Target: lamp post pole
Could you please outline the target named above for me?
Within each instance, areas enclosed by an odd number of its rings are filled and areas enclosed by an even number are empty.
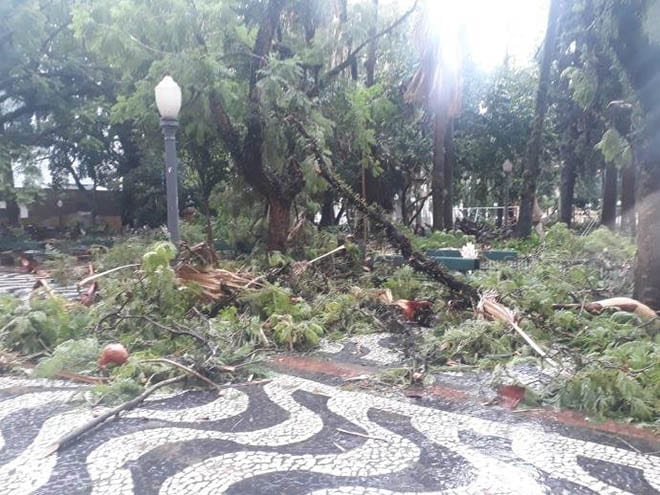
[[[177,247],[180,240],[178,220],[179,222],[178,194],[176,144],[176,130],[178,127],[178,123],[177,119],[165,118],[161,118],[160,124],[163,132],[165,144],[165,167],[166,189],[167,215],[167,226],[171,241]]]
[[[178,126],[178,115],[181,105],[181,90],[178,85],[170,76],[166,76],[155,88],[155,99],[161,117],[160,124],[164,135],[165,153],[166,198],[167,206],[167,226],[171,242],[178,247],[180,239],[179,230],[178,185],[176,146],[176,130]]]
[[[503,224],[505,230],[508,226],[509,220],[509,203],[510,199],[509,194],[510,194],[511,176],[513,165],[510,160],[507,159],[502,165],[502,169],[504,173],[505,177],[504,205],[504,215]]]

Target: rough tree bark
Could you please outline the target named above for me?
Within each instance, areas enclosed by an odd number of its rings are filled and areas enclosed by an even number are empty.
[[[434,120],[433,151],[433,156],[432,179],[431,183],[432,189],[432,208],[433,230],[445,230],[444,202],[446,185],[445,180],[445,165],[446,161],[445,146],[445,142],[448,126],[448,118],[445,112],[439,111],[436,112]]]
[[[539,84],[536,97],[535,115],[532,125],[530,137],[528,141],[524,165],[522,190],[519,219],[516,234],[520,237],[527,237],[531,234],[532,224],[532,219],[537,178],[540,172],[540,161],[542,150],[542,135],[544,122],[548,104],[548,96],[550,81],[550,73],[556,47],[559,18],[561,10],[561,0],[551,0],[546,33],[540,65]]]
[[[444,191],[443,206],[444,228],[450,231],[453,227],[453,187],[456,158],[454,142],[454,122],[451,118],[447,128],[444,145],[445,151],[444,178]]]
[[[621,174],[621,231],[625,233],[634,234],[635,230],[635,179],[636,173],[634,143],[631,135],[632,131],[632,123],[633,105],[621,100],[609,102],[607,109],[607,114],[610,125],[616,129],[619,134],[625,138],[631,149],[632,160],[630,164],[624,167]]]
[[[603,188],[602,210],[601,213],[601,224],[611,229],[614,229],[616,225],[616,213],[617,191],[618,170],[614,164],[607,164],[604,169]]]
[[[621,191],[621,203],[622,207],[621,216],[621,229],[622,233],[634,235],[636,230],[635,211],[636,202],[635,198],[636,184],[636,170],[634,158],[633,163],[627,166],[622,170]]]
[[[613,5],[613,14],[617,25],[618,38],[613,41],[614,48],[632,86],[637,93],[643,114],[643,132],[639,155],[640,182],[638,206],[637,249],[634,294],[635,298],[657,310],[660,309],[660,232],[660,143],[660,45],[649,40],[642,23],[645,2],[638,0],[630,2],[620,2]]]
[[[573,214],[574,198],[578,164],[580,160],[580,151],[584,156],[584,148],[580,142],[580,120],[583,116],[581,110],[570,97],[564,97],[559,103],[559,113],[564,116],[561,122],[561,130],[560,155],[562,162],[560,181],[560,193],[559,220],[568,226],[572,224]],[[568,92],[568,81],[562,81],[565,85],[562,92]]]
[[[572,156],[567,156],[564,161],[561,171],[560,194],[560,210],[559,215],[560,221],[570,227],[572,222],[573,214],[573,207],[576,176],[576,170],[577,160]]]

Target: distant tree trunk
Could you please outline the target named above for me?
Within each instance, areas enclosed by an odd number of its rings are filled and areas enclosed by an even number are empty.
[[[561,172],[560,197],[560,221],[570,227],[572,222],[573,214],[573,206],[576,177],[576,166],[577,164],[575,159],[567,159],[564,162]]]
[[[329,189],[324,192],[323,197],[323,201],[321,207],[321,217],[319,225],[321,227],[326,227],[330,226],[335,225],[334,198],[334,194],[332,190]]]
[[[268,249],[272,251],[275,250],[284,251],[287,244],[287,238],[290,226],[291,216],[291,208],[292,204],[290,200],[286,200],[279,197],[276,196],[268,198],[269,210]]]
[[[452,230],[454,218],[453,215],[453,187],[456,158],[454,142],[454,120],[452,117],[448,124],[445,139],[445,154],[444,177],[444,199],[443,203],[444,217],[444,228],[447,230]]]
[[[202,206],[203,212],[205,219],[205,225],[206,241],[209,246],[212,247],[214,246],[214,239],[212,223],[211,218],[211,210],[208,196],[202,199]]]
[[[548,19],[546,34],[540,66],[539,83],[536,98],[535,115],[532,125],[530,137],[528,141],[524,165],[522,191],[519,218],[517,226],[517,236],[522,237],[530,237],[532,226],[532,219],[537,178],[540,172],[540,160],[542,152],[542,134],[545,116],[548,105],[548,96],[550,81],[550,72],[557,42],[557,35],[561,0],[551,0]]]
[[[630,83],[637,93],[642,110],[644,130],[639,156],[640,180],[638,207],[639,222],[637,228],[637,255],[635,273],[634,297],[656,309],[660,309],[660,229],[660,141],[660,45],[650,41],[642,24],[643,12],[643,4],[636,2],[616,2],[612,8],[617,26],[618,39],[613,42],[618,58],[628,76]]]
[[[401,189],[400,193],[401,211],[401,223],[404,225],[408,225],[408,203],[407,205],[408,198],[408,194],[409,186],[406,184],[404,184]]]
[[[618,171],[615,165],[611,164],[607,164],[604,171],[603,186],[602,211],[601,214],[601,224],[611,229],[614,229],[616,225],[616,212]]]
[[[621,232],[634,235],[635,231],[635,192],[636,186],[635,182],[636,174],[635,162],[633,157],[633,163],[627,166],[622,170],[621,193]]]
[[[431,180],[432,192],[432,212],[433,230],[445,230],[445,220],[444,201],[446,192],[445,173],[446,154],[445,153],[445,141],[448,125],[448,119],[446,113],[439,109],[436,113],[434,121],[433,153],[432,182]]]
[[[367,54],[367,59],[365,64],[366,74],[366,86],[369,87],[374,86],[375,80],[376,52],[377,48],[377,39],[374,38],[377,32],[378,10],[378,4],[379,0],[372,0],[374,12],[374,18],[372,27],[369,30],[369,35],[372,39],[369,44]]]
[[[19,226],[20,209],[18,205],[14,184],[13,168],[10,160],[5,164],[3,164],[3,173],[2,182],[4,187],[4,191],[2,197],[6,204],[7,223],[11,226]]]

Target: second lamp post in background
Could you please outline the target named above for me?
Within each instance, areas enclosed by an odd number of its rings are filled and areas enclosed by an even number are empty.
[[[513,165],[511,161],[507,158],[502,165],[502,169],[504,173],[505,177],[504,212],[503,225],[505,229],[509,223],[509,208],[510,196],[511,174],[513,169]]]

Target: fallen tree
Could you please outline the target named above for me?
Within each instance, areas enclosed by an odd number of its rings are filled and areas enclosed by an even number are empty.
[[[471,305],[476,305],[479,299],[479,292],[477,288],[456,278],[441,265],[413,248],[410,239],[404,234],[391,222],[387,219],[384,212],[376,205],[367,203],[351,190],[349,186],[333,173],[316,140],[308,133],[300,122],[293,120],[294,125],[305,140],[318,166],[318,173],[336,193],[344,197],[362,213],[368,217],[372,225],[383,229],[389,242],[407,259],[407,263],[416,271],[424,274],[446,286],[456,296],[462,301]]]

